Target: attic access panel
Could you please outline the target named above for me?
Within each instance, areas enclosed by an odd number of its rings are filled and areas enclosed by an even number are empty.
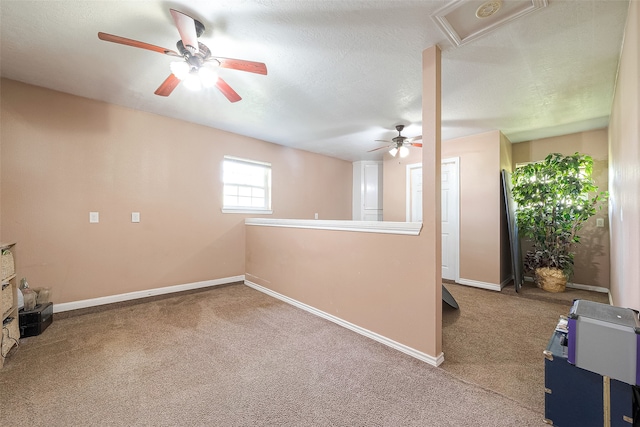
[[[460,46],[478,38],[496,29],[513,20],[524,16],[548,5],[548,0],[455,0],[435,12],[431,17],[443,32],[455,46]]]

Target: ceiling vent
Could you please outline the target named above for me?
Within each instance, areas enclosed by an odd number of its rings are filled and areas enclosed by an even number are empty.
[[[487,1],[469,0],[454,0],[430,16],[455,46],[460,46],[478,38],[500,27],[508,22],[526,15],[548,5],[548,0],[491,0]]]

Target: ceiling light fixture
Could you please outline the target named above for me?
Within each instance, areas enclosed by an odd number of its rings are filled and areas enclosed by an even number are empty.
[[[398,146],[394,147],[389,150],[389,154],[394,157],[399,154],[401,158],[407,157],[409,154],[409,148],[403,145]]]
[[[184,86],[191,90],[200,90],[203,88],[209,88],[214,86],[218,79],[217,73],[207,66],[195,67],[190,66],[187,62],[179,61],[175,61],[170,64],[171,71],[176,77],[184,82]]]

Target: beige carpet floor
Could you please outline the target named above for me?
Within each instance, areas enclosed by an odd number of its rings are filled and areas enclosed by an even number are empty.
[[[564,293],[549,293],[527,282],[517,295],[513,286],[508,286],[500,292],[447,283],[445,285],[461,307],[457,311],[443,304],[443,342],[445,361],[440,367],[460,378],[480,385],[510,398],[540,413],[544,414],[544,358],[543,353],[561,315],[567,316],[574,299],[584,299],[608,304],[608,294],[567,288]]]
[[[468,382],[480,365],[466,357],[471,354],[482,355],[480,364],[496,363],[496,376],[506,367],[518,375],[505,354],[493,348],[480,350],[484,342],[476,336],[480,319],[509,319],[508,323],[492,323],[495,331],[483,331],[491,336],[524,324],[521,336],[538,355],[544,343],[527,337],[527,324],[538,323],[538,319],[549,316],[551,325],[557,313],[549,311],[528,319],[512,316],[504,304],[465,300],[466,288],[452,288],[462,307],[456,315],[447,317],[446,369],[436,368],[334,324],[272,298],[243,285],[236,284],[65,318],[58,317],[42,335],[25,339],[0,370],[0,426],[495,426],[543,426],[542,413],[510,396],[490,390],[493,381],[478,385]],[[486,302],[514,298],[492,292]],[[529,393],[539,393],[528,386]]]

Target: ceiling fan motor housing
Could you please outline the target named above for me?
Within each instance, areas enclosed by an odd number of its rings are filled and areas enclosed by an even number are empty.
[[[189,64],[191,68],[199,69],[211,56],[210,51],[207,46],[200,42],[198,43],[199,53],[193,53],[183,45],[182,39],[176,43],[177,48],[180,53],[185,59],[185,61]]]
[[[398,132],[398,136],[392,138],[392,141],[396,144],[396,148],[400,148],[403,144],[404,142],[407,138],[401,135],[401,131],[404,129],[404,125],[396,125],[396,129]]]

